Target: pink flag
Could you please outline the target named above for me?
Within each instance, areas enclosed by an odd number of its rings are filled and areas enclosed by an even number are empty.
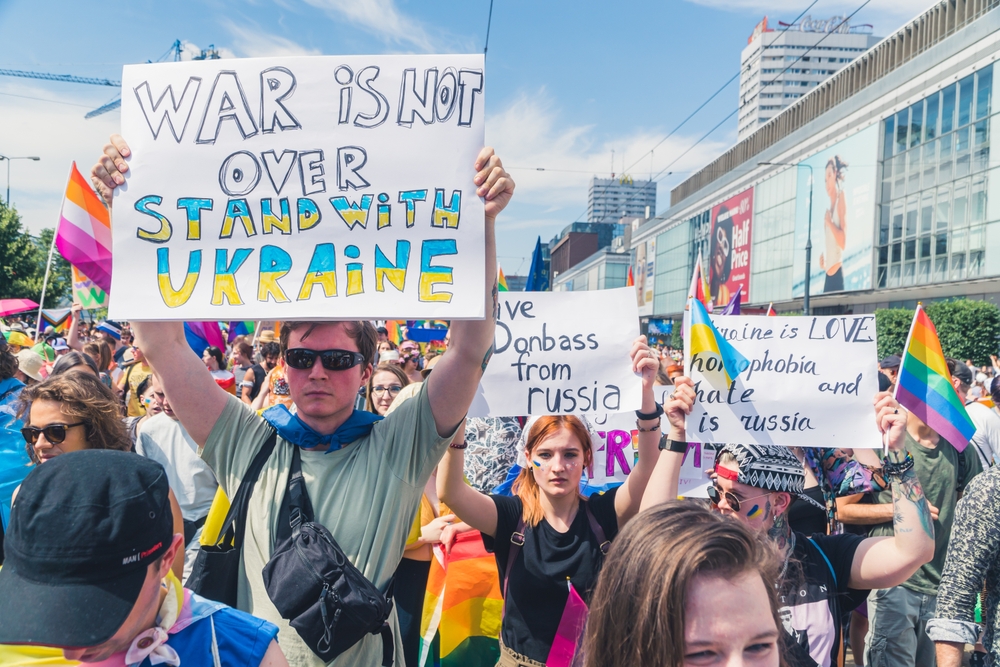
[[[586,604],[576,591],[571,582],[567,581],[569,589],[569,595],[560,620],[546,663],[546,667],[569,667],[573,660],[578,641],[583,633],[588,613],[588,608]]]
[[[62,206],[56,238],[56,246],[64,258],[106,292],[110,292],[112,263],[110,216],[107,209],[78,170],[74,161]]]

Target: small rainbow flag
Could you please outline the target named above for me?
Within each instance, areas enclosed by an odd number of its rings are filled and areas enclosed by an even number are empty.
[[[634,286],[635,284],[634,280],[633,269],[631,265],[628,268],[626,286]]]
[[[398,321],[394,320],[386,320],[386,327],[389,340],[398,346],[403,340],[402,330]]]
[[[55,242],[60,254],[72,265],[76,267],[105,292],[110,292],[112,265],[112,246],[109,212],[73,162],[61,210]]]
[[[495,558],[484,549],[480,534],[476,530],[458,534],[449,555],[439,545],[435,546],[429,574],[421,624],[420,667],[430,667],[433,642],[436,634],[440,634],[440,667],[493,667],[499,659],[499,636],[503,604]]]
[[[499,268],[498,283],[498,291],[503,292],[509,291],[508,285],[502,268]]]
[[[247,336],[254,333],[255,329],[255,323],[252,321],[229,321],[227,342],[231,343],[239,335]]]
[[[917,306],[900,369],[895,392],[895,399],[961,452],[965,449],[976,428],[951,382],[951,378],[935,327],[922,306]]]
[[[689,333],[690,347],[690,359],[700,353],[707,353],[716,355],[721,359],[727,382],[733,382],[749,364],[748,360],[739,352],[718,332],[709,316],[704,304],[696,298],[690,298],[690,329]]]
[[[699,253],[693,272],[688,297],[689,299],[693,298],[703,304],[707,312],[712,312],[713,308],[712,300],[710,292],[710,286],[702,269],[701,257]]]

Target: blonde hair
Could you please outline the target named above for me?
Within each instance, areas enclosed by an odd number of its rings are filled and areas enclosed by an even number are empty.
[[[534,448],[540,443],[562,429],[566,429],[576,436],[583,450],[585,467],[590,466],[593,459],[592,444],[589,431],[580,419],[574,416],[550,416],[539,417],[532,426],[527,437],[526,452],[529,457]],[[523,508],[522,515],[525,523],[533,527],[537,526],[544,516],[539,497],[540,491],[530,466],[521,470],[512,485],[512,493],[521,499]]]

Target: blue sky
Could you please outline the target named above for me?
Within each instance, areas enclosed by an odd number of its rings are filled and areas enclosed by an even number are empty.
[[[519,184],[517,195],[498,226],[499,260],[508,275],[527,271],[536,235],[546,241],[568,223],[585,218],[587,184],[592,175],[606,176],[627,167],[636,179],[662,170],[736,107],[737,83],[731,85],[690,122],[649,155],[649,150],[739,69],[740,52],[755,24],[765,15],[789,22],[810,4],[811,0],[683,0],[624,2],[495,0],[487,61],[487,142],[494,145]],[[156,2],[144,0],[105,3],[0,1],[0,68],[119,79],[122,65],[159,58],[176,38],[185,43],[186,54],[213,44],[227,57],[279,55],[482,52],[490,0],[290,0],[231,2],[220,0]],[[11,165],[11,199],[32,232],[55,225],[70,163],[75,160],[85,174],[120,121],[117,111],[86,121],[82,116],[115,96],[111,88],[0,77],[0,154],[42,157],[40,162],[14,161]],[[736,117],[676,162],[659,184],[658,212],[668,208],[670,188],[735,142]],[[877,35],[886,35],[930,5],[930,0],[872,0],[853,21],[874,24]],[[816,19],[853,11],[864,0],[822,0],[809,11]]]

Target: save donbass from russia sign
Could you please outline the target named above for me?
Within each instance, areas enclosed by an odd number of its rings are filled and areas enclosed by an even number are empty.
[[[292,57],[137,65],[124,67],[122,90],[122,134],[132,149],[127,183],[116,190],[113,220],[113,317],[131,319],[235,320],[333,318],[480,318],[484,316],[484,207],[472,181],[474,162],[484,142],[484,64],[482,55],[410,56]]]
[[[717,351],[702,350],[691,353],[690,316],[685,314],[685,356],[687,373],[694,383],[696,402],[686,422],[687,440],[695,442],[853,448],[877,448],[883,445],[875,424],[873,400],[878,390],[877,345],[875,315],[809,316],[805,317],[709,316],[718,334],[742,357],[727,374]]]

